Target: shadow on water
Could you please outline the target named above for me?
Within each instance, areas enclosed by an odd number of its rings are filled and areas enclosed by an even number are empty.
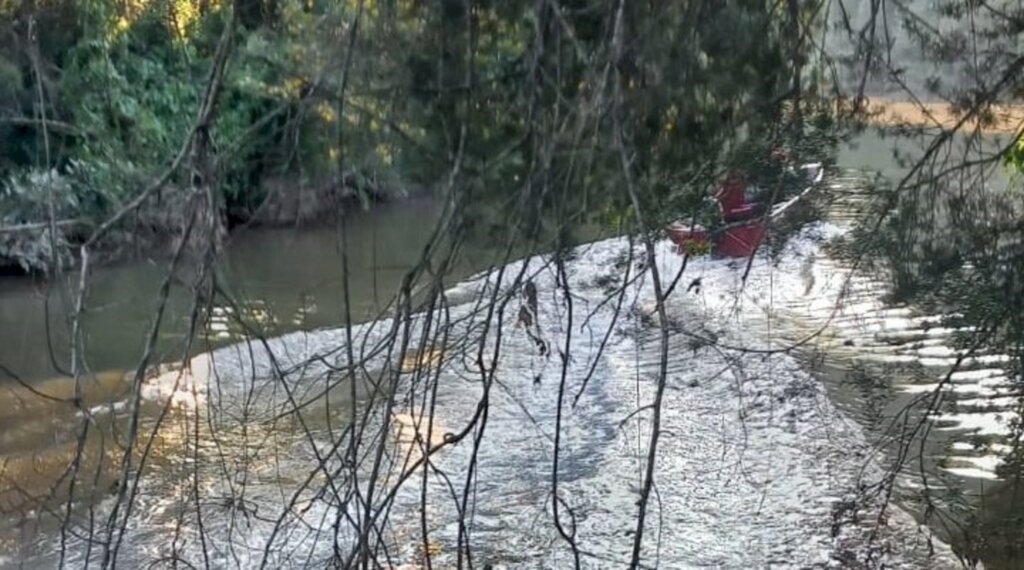
[[[73,484],[76,520],[89,527],[92,507],[117,491],[130,426],[131,370],[138,364],[157,303],[157,293],[166,272],[165,259],[141,259],[99,268],[92,273],[83,320],[85,359],[91,371],[81,377],[77,403],[75,382],[57,372],[68,360],[68,295],[75,276],[60,284],[25,278],[0,279],[0,493],[0,510],[6,522],[0,526],[0,542],[23,557],[32,555],[32,544],[39,536],[53,536]],[[186,438],[206,439],[204,430],[215,429],[222,445],[232,446],[232,413],[247,420],[258,416],[259,409],[236,409],[237,401],[216,404],[217,416],[197,425],[195,411],[220,395],[207,353],[235,342],[246,354],[222,353],[217,361],[244,363],[249,351],[259,354],[262,349],[252,333],[271,338],[292,332],[334,327],[344,321],[343,273],[337,227],[326,227],[255,229],[232,235],[220,270],[225,286],[236,300],[231,304],[219,298],[202,318],[201,329],[193,345],[189,371],[180,367],[192,306],[192,294],[179,282],[172,287],[154,361],[171,363],[150,369],[141,385],[140,436],[131,456],[135,465],[147,454],[147,473],[160,472],[160,479],[172,479],[175,468],[187,476]],[[406,272],[418,261],[441,210],[436,203],[427,199],[381,205],[348,220],[351,314],[356,323],[378,317]],[[330,408],[319,405],[303,407],[303,420],[314,436],[343,423],[351,399],[348,385],[325,389]],[[265,429],[264,441],[302,431],[292,416],[250,424],[236,442],[259,440],[256,429]],[[456,278],[466,275],[475,264],[489,264],[491,252],[473,250],[453,272]],[[243,450],[229,454],[236,462],[264,461],[258,452]],[[291,341],[291,350],[303,349],[302,333]],[[214,466],[224,454],[204,449]],[[284,397],[270,388],[268,402]],[[324,389],[318,386],[310,392],[323,396]],[[358,393],[365,394],[367,385],[360,383]]]
[[[146,515],[171,520],[193,492],[173,482],[188,480],[200,464],[199,485],[211,485],[203,497],[234,497],[237,490],[217,488],[224,468],[253,475],[244,494],[253,505],[279,495],[281,488],[303,483],[288,479],[318,459],[286,450],[304,449],[295,440],[305,437],[318,442],[336,440],[353,407],[349,382],[340,380],[339,372],[307,365],[297,369],[271,370],[267,349],[284,362],[298,362],[324,353],[336,368],[345,336],[335,328],[345,321],[344,280],[338,227],[257,229],[232,235],[219,273],[232,302],[218,298],[204,315],[186,367],[181,366],[192,303],[192,293],[179,282],[188,280],[180,274],[172,288],[154,362],[140,384],[139,435],[130,453],[132,466],[147,461],[141,477],[159,481],[168,497],[139,497]],[[78,403],[75,383],[52,364],[68,361],[66,291],[28,278],[0,280],[0,429],[0,530],[0,566],[6,554],[21,560],[49,560],[53,546],[43,538],[57,536],[72,487],[75,500],[69,512],[74,527],[94,529],[107,522],[99,514],[121,489],[121,467],[128,452],[133,378],[154,313],[158,291],[166,271],[166,261],[145,259],[100,268],[92,275],[83,322],[86,360],[91,371],[80,378]],[[405,274],[420,260],[442,208],[430,199],[380,205],[347,220],[350,306],[354,323],[374,321],[384,315]],[[467,243],[447,277],[453,285],[473,272],[500,262],[506,252],[495,244]],[[408,413],[394,416],[396,444],[411,448],[421,422]],[[429,352],[389,364],[405,375],[442,357]],[[357,372],[357,406],[362,406],[381,370]],[[302,412],[284,414],[292,397]],[[228,505],[232,516],[249,508],[244,505]],[[290,394],[280,389],[282,382],[292,386]]]
[[[912,144],[870,132],[839,161],[843,164],[884,174],[876,179],[853,170],[830,206],[829,218],[853,230],[831,248],[827,259],[816,259],[815,277],[827,279],[846,274],[856,259],[858,269],[841,290],[842,306],[821,341],[803,352],[827,384],[833,400],[868,427],[892,459],[902,465],[896,496],[953,544],[965,563],[983,562],[986,568],[1024,568],[1024,528],[1021,448],[1022,366],[1024,339],[1024,243],[1020,194],[998,168],[983,173],[966,171],[943,177],[921,174],[927,183],[893,194],[888,182],[904,176],[913,162]],[[883,156],[898,146],[908,160],[900,162]],[[886,217],[880,227],[873,224],[879,214]]]
[[[218,299],[207,316],[196,351],[205,351],[242,339],[245,327],[271,337],[292,331],[334,326],[344,321],[343,282],[339,230],[334,226],[297,228],[258,228],[231,235],[220,271],[227,289],[237,301],[237,307]],[[440,213],[440,206],[428,199],[380,205],[352,217],[348,223],[351,309],[355,323],[374,317],[382,310],[404,274],[418,259]],[[91,276],[83,322],[87,362],[92,370],[128,369],[137,365],[157,303],[157,293],[167,270],[165,259],[141,259],[96,269]],[[64,368],[68,359],[68,292],[73,291],[74,274],[64,283],[55,284],[29,278],[7,278],[0,281],[0,363],[27,382],[57,376],[53,360]],[[188,280],[180,274],[173,284],[157,350],[165,359],[179,359],[188,326],[192,296],[182,282]],[[468,267],[456,268],[457,276],[466,274]]]
[[[894,224],[861,243],[878,263],[846,295],[836,328],[852,331],[852,336],[837,335],[805,354],[828,384],[832,398],[881,438],[905,408],[935,386],[967,338],[956,331],[999,323],[999,333],[985,355],[1020,355],[1016,320],[1005,318],[1007,288],[1022,283],[1018,241],[991,233],[993,227],[1012,221],[996,214],[1013,211],[1003,205],[951,196],[942,212],[969,212],[974,219],[936,225],[934,216],[906,214],[909,204],[897,209]],[[971,425],[973,417],[1020,416],[1006,399],[1019,395],[1019,358],[990,365],[981,360],[965,365],[934,420],[929,445],[918,458],[931,478],[928,499],[953,516],[942,518],[929,511],[919,473],[900,480],[900,498],[954,542],[965,559],[983,559],[988,568],[1020,568],[1024,522],[1021,517],[1020,459],[1013,433],[1021,428],[1015,421],[1003,422],[998,434]],[[58,519],[25,514],[62,507],[71,480],[60,477],[79,446],[73,387],[67,380],[55,379],[46,345],[48,322],[58,360],[66,360],[61,295],[29,280],[0,281],[0,361],[60,403],[39,398],[12,381],[0,386],[3,474],[0,480],[0,511],[14,514],[0,537],[0,544],[53,533],[37,526]],[[239,342],[250,329],[269,336],[336,326],[344,320],[343,279],[336,227],[295,230],[259,230],[233,236],[222,271],[231,294],[245,302],[215,305],[206,319],[198,353]],[[93,413],[95,427],[83,444],[81,474],[76,480],[81,506],[100,502],[116,490],[127,422],[123,409],[128,388],[123,371],[136,365],[164,268],[157,260],[100,269],[91,288],[85,326],[89,363],[100,372],[85,379],[83,407]],[[352,319],[361,322],[377,317],[406,270],[419,259],[438,210],[433,203],[411,202],[388,205],[353,218],[349,224]],[[227,413],[216,427],[220,446],[240,445],[225,458],[222,450],[199,448],[215,468],[221,460],[235,462],[268,482],[282,475],[271,467],[277,459],[250,448],[253,441],[295,436],[302,431],[293,417],[255,425],[240,435]],[[172,406],[160,430],[152,423],[163,411],[147,401],[138,453],[152,441],[150,468],[170,474],[193,466],[182,454],[186,438],[203,437],[205,426],[197,426],[193,415]],[[847,181],[834,204],[813,203],[792,218],[794,226],[825,217],[845,224],[867,213],[859,179]],[[163,361],[179,359],[190,307],[187,291],[178,286],[170,299],[169,324],[159,346]],[[205,395],[179,385],[179,371],[165,366],[163,382],[150,379],[146,385],[157,391],[172,386],[170,402],[195,410],[201,397],[216,398],[216,389]],[[315,438],[344,423],[345,405],[308,408],[302,417]],[[495,261],[499,252],[482,248],[468,253],[451,282]],[[838,249],[833,260],[818,259],[807,284],[844,270]],[[589,451],[566,459],[567,470],[582,478],[591,468]],[[414,439],[415,416],[395,417],[400,442]],[[347,404],[348,391],[333,389],[331,402]],[[872,162],[879,145],[870,141],[864,145]],[[302,346],[303,333],[295,333],[288,346]],[[1001,460],[998,470],[986,461],[997,452]],[[921,247],[904,248],[909,235]],[[290,457],[295,463],[314,461],[309,457]],[[1020,229],[1007,224],[1006,236]],[[768,244],[777,253],[784,243]],[[268,449],[288,448],[275,442]],[[932,244],[948,244],[942,252]],[[957,321],[941,318],[956,313]]]

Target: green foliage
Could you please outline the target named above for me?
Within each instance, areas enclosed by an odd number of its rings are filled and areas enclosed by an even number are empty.
[[[758,0],[671,3],[659,8],[631,2],[624,13],[622,53],[612,47],[616,2],[565,0],[556,6],[524,0],[477,0],[469,6],[460,0],[365,2],[351,59],[347,51],[359,3],[259,0],[220,4],[189,0],[153,0],[128,6],[103,0],[60,2],[61,33],[44,37],[48,116],[74,126],[76,134],[56,133],[52,165],[70,180],[84,216],[99,219],[130,199],[165,168],[188,137],[230,9],[240,18],[211,134],[222,208],[253,211],[263,201],[264,180],[273,176],[366,198],[382,189],[443,187],[456,158],[462,175],[455,181],[463,207],[464,229],[488,238],[556,236],[572,241],[572,229],[598,223],[635,222],[619,151],[620,125],[630,155],[631,177],[651,227],[702,208],[710,184],[731,162],[752,165],[776,144],[788,141],[795,155],[808,156],[798,146],[823,127],[814,122],[831,112],[813,105],[814,91],[805,89],[799,112],[791,102],[793,52],[809,47],[795,42],[787,15]],[[15,133],[14,145],[0,149],[0,163],[18,171],[40,163],[40,129],[28,125]],[[20,76],[19,116],[33,117],[39,105],[25,79],[25,51],[0,47],[0,56],[13,62],[10,70],[0,61],[0,75]],[[183,173],[171,182],[172,191],[189,185]],[[786,120],[798,127],[779,129]]]
[[[1004,160],[1007,167],[1018,173],[1024,173],[1024,140],[1018,140],[1017,142],[1009,152],[1007,152]]]
[[[0,227],[20,226],[50,219],[50,207],[52,203],[54,217],[59,219],[71,215],[80,210],[79,196],[74,190],[70,180],[54,171],[37,171],[33,170],[10,177],[0,185]],[[0,260],[6,259],[15,262],[27,271],[44,271],[55,261],[63,261],[66,256],[64,234],[59,230],[53,237],[47,227],[13,232],[0,233]]]
[[[23,82],[20,70],[10,61],[0,55],[0,101],[2,101],[4,107],[8,107],[12,102],[16,100],[20,93],[20,87]]]
[[[0,113],[12,115],[20,109],[21,86],[23,81],[20,70],[9,60],[0,55]],[[11,126],[0,123],[0,176],[16,165],[15,159],[21,148],[16,139],[16,129]]]
[[[855,252],[881,265],[892,278],[894,301],[922,305],[940,313],[957,313],[957,324],[984,332],[987,345],[1000,353],[1011,355],[1010,372],[1020,376],[1024,344],[1024,227],[1019,198],[1013,189],[966,193],[959,191],[956,180],[951,177],[929,188],[931,200],[922,200],[920,188],[905,189],[898,193],[885,189],[873,190],[883,204],[896,204],[895,208],[885,210],[886,221],[876,228],[870,221],[858,230],[853,241]]]
[[[72,150],[70,159],[80,182],[92,190],[102,193],[115,203],[122,201],[135,190],[139,182],[174,155],[187,133],[198,96],[196,76],[180,58],[161,57],[160,51],[140,53],[133,50],[125,39],[112,45],[98,41],[90,41],[77,46],[72,54],[61,85],[62,99],[68,102],[67,112],[77,126],[89,134]]]

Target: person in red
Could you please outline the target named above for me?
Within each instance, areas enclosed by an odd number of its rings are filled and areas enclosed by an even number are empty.
[[[715,197],[719,203],[724,221],[731,222],[746,220],[756,216],[764,211],[763,203],[748,203],[746,193],[748,185],[746,174],[741,170],[735,169],[730,171],[717,187]]]

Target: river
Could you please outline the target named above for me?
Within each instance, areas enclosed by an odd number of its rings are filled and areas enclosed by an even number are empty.
[[[703,290],[673,309],[671,317],[688,325],[672,341],[670,371],[664,469],[659,528],[667,542],[658,552],[664,565],[748,567],[768,564],[825,565],[836,555],[867,556],[857,524],[839,537],[808,526],[834,520],[858,482],[880,480],[888,459],[874,459],[870,443],[885,434],[881,427],[921,385],[920,360],[942,351],[941,317],[886,303],[883,280],[860,279],[857,304],[829,322],[829,332],[797,354],[730,359],[693,347],[686,335],[713,333],[736,344],[775,346],[816,329],[835,302],[844,267],[820,248],[845,222],[835,214],[852,210],[865,166],[898,176],[900,167],[887,158],[892,141],[866,135],[840,156],[839,174],[830,178],[833,223],[801,232],[774,262],[759,259],[747,288],[737,282],[738,266],[708,259],[687,270],[703,278]],[[297,565],[325,557],[320,530],[338,509],[314,493],[296,492],[290,504],[281,495],[301,488],[308,473],[322,489],[327,484],[308,468],[351,416],[349,389],[319,381],[325,370],[314,365],[285,375],[292,390],[279,391],[272,372],[344,345],[344,335],[334,328],[345,319],[337,227],[246,231],[232,235],[222,272],[229,288],[243,304],[215,307],[206,322],[190,375],[172,370],[145,382],[141,403],[142,432],[149,467],[128,527],[122,562],[133,565],[180,555],[195,562],[197,540],[209,535],[212,566]],[[97,375],[86,396],[95,430],[78,446],[82,416],[72,404],[43,401],[9,379],[4,388],[2,455],[6,471],[0,502],[10,517],[0,536],[5,563],[47,567],[59,561],[58,536],[66,540],[68,560],[77,565],[101,555],[79,540],[86,528],[102,537],[117,489],[129,394],[125,373],[137,363],[163,272],[160,260],[139,260],[98,269],[92,281],[84,324],[88,362]],[[657,360],[653,331],[643,319],[642,285],[634,302],[640,313],[596,356],[593,341],[616,323],[613,315],[597,312],[567,376],[580,395],[580,405],[566,421],[562,475],[592,564],[616,564],[628,557],[628,517],[616,517],[631,508],[648,424],[625,421],[652,390],[648,380]],[[512,566],[565,564],[566,551],[540,521],[551,512],[546,492],[559,365],[536,355],[528,337],[512,334],[503,366],[510,370],[493,399],[492,444],[479,452],[489,475],[480,479],[474,527],[482,557]],[[404,201],[375,207],[347,221],[353,321],[367,323],[380,316],[402,276],[418,259],[440,209],[431,201]],[[29,279],[0,280],[0,363],[38,390],[57,398],[69,398],[72,386],[54,371],[46,335],[50,331],[57,363],[67,358],[62,293]],[[999,449],[977,450],[969,427],[937,434],[927,452],[928,473],[945,473],[973,492],[993,477]],[[583,249],[574,266],[574,282],[583,305],[598,308],[623,242],[614,240]],[[481,393],[456,366],[440,375],[434,414],[440,434],[464,423]],[[395,474],[415,456],[423,409],[410,402],[395,416]],[[179,289],[170,299],[169,324],[160,339],[160,361],[179,361],[190,308],[186,294]],[[927,563],[911,545],[915,526],[896,508],[891,531],[880,543],[896,550],[896,563],[912,566],[951,565],[951,556]],[[472,302],[479,279],[451,289],[456,335],[467,336],[482,316]],[[449,560],[459,532],[451,527],[455,512],[441,502],[429,516],[440,560]],[[63,537],[57,519],[68,492],[55,483],[77,454],[83,478]],[[453,271],[452,283],[498,261],[498,248],[475,243]],[[539,303],[549,338],[564,334],[565,309],[552,292]],[[397,559],[415,560],[418,528],[396,516]],[[911,468],[897,485],[903,508],[921,513],[912,496],[922,480]],[[966,377],[958,386],[998,387],[997,366],[974,366],[989,373]],[[238,319],[269,337],[276,363],[246,334]],[[946,418],[962,425],[1006,411],[989,407]],[[400,491],[394,498],[396,512],[415,513],[419,495]],[[455,446],[442,460],[456,473],[468,460],[466,446]],[[285,537],[274,536],[278,513],[295,511]],[[389,324],[355,331],[370,346]],[[318,402],[299,415],[283,414],[293,400]],[[731,380],[721,377],[722,362],[747,371]],[[554,292],[553,278],[540,269],[535,279]],[[432,492],[445,493],[440,481],[430,482]],[[865,361],[904,365],[871,368]],[[660,256],[679,260],[664,246]]]
[[[231,235],[220,270],[227,286],[242,303],[242,321],[269,335],[338,325],[344,318],[339,228],[325,227],[247,229]],[[351,216],[347,225],[348,239],[354,244],[349,253],[352,318],[359,323],[377,314],[389,299],[405,271],[419,258],[422,246],[432,232],[441,208],[432,200],[420,199],[393,202]],[[166,271],[166,260],[138,259],[99,268],[92,274],[83,322],[89,365],[94,370],[128,369],[136,364],[156,305],[157,293]],[[32,278],[4,278],[0,283],[0,362],[27,380],[37,381],[57,375],[46,347],[52,343],[58,364],[67,367],[67,299],[74,293],[74,275],[62,287]],[[158,344],[166,359],[174,359],[187,329],[191,296],[183,287],[172,288],[167,323]],[[214,306],[204,344],[208,349],[243,338],[231,306]],[[460,274],[465,275],[470,264],[486,264],[471,249]]]

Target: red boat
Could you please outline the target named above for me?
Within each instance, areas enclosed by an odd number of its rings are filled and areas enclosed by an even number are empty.
[[[803,165],[799,169],[807,179],[807,186],[797,194],[768,208],[765,203],[748,200],[749,185],[742,173],[734,172],[721,182],[715,194],[721,214],[722,223],[709,229],[690,221],[678,221],[667,228],[669,238],[677,245],[680,252],[692,255],[698,255],[710,252],[719,257],[750,257],[755,253],[771,226],[780,219],[796,203],[807,195],[823,178],[823,168],[819,163]]]

